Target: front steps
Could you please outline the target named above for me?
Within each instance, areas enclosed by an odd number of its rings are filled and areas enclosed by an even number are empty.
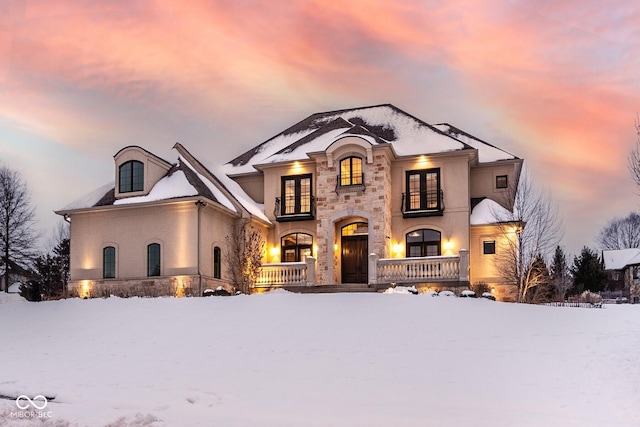
[[[290,292],[301,293],[311,293],[315,294],[324,293],[334,293],[357,292],[365,292],[370,293],[379,291],[375,286],[370,287],[366,284],[332,284],[330,285],[306,286],[285,286],[282,288]]]

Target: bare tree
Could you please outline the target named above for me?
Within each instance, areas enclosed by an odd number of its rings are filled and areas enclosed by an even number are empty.
[[[634,123],[637,137],[636,144],[629,155],[628,160],[628,167],[632,177],[639,191],[640,191],[640,116],[637,115]]]
[[[68,222],[61,219],[56,225],[52,231],[47,241],[47,246],[52,249],[61,244],[65,240],[70,239],[70,227]]]
[[[251,288],[256,281],[261,267],[265,244],[264,238],[255,228],[249,225],[243,220],[239,220],[231,226],[230,235],[226,237],[227,250],[225,252],[225,256],[230,275],[236,289],[243,293],[250,294]]]
[[[640,248],[640,215],[633,212],[624,218],[615,218],[609,221],[607,225],[601,230],[598,236],[598,244],[604,249],[610,250],[634,248]]]
[[[5,291],[8,291],[10,274],[14,266],[28,267],[36,255],[36,236],[34,228],[35,220],[34,210],[31,205],[30,196],[26,185],[18,172],[0,164],[0,264],[4,269],[4,275]]]
[[[495,259],[496,267],[501,277],[506,281],[517,285],[517,302],[526,302],[528,292],[534,287],[548,282],[548,275],[541,268],[533,268],[538,259],[549,259],[554,249],[562,238],[562,223],[560,219],[557,206],[552,200],[550,192],[539,190],[535,185],[531,176],[527,173],[523,173],[514,194],[507,196],[504,204],[508,209],[493,213],[497,220],[502,243],[496,253]]]

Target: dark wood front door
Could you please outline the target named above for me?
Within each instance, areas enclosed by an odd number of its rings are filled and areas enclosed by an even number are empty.
[[[342,276],[342,283],[368,283],[368,261],[367,257],[368,249],[368,235],[360,235],[358,236],[343,236],[341,241],[342,245],[342,260],[341,264]]]

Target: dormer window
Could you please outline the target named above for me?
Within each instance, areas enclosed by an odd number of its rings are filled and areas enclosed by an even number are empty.
[[[119,166],[119,193],[142,191],[144,190],[144,164],[139,161],[131,160]]]

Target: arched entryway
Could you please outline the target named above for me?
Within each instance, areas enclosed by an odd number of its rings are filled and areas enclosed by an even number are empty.
[[[341,228],[341,269],[342,283],[368,283],[368,224],[365,222],[355,222],[346,225]]]

